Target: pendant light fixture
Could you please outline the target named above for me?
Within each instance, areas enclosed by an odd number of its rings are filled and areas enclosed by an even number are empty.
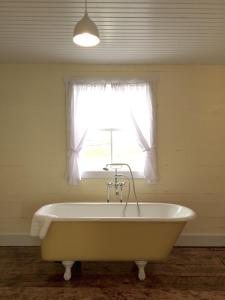
[[[76,25],[74,31],[73,38],[73,42],[79,46],[88,47],[96,46],[100,41],[98,29],[95,23],[89,18],[87,10],[87,0],[85,0],[85,13],[83,17]]]

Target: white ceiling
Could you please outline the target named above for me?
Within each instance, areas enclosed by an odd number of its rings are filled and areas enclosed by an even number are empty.
[[[75,23],[82,17],[84,10],[84,1],[78,0],[0,0],[0,62],[7,63],[116,63],[140,64],[144,63],[155,64],[225,64],[225,0],[99,0],[88,0],[88,9],[89,15],[98,26],[102,42],[94,48],[81,48],[72,43],[72,35]]]

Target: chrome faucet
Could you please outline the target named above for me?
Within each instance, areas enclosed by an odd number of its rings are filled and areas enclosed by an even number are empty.
[[[126,166],[129,170],[129,171],[131,178],[134,196],[136,201],[138,212],[139,217],[140,215],[140,209],[136,192],[134,181],[133,173],[129,164],[123,163],[108,163],[102,170],[109,171],[109,166],[110,168],[115,170],[115,174],[113,177],[114,181],[109,181],[107,184],[107,202],[109,202],[113,187],[115,189],[115,193],[117,197],[119,197],[120,202],[124,201],[123,200],[123,197],[122,192],[124,187],[128,184],[128,192],[124,209],[124,214],[126,209],[130,195],[130,178],[122,174],[118,174],[118,169],[120,169],[124,166]],[[121,181],[120,179],[125,179],[125,181]]]
[[[129,179],[127,176],[118,173],[118,169],[119,169],[123,166],[120,164],[107,164],[105,168],[102,169],[106,171],[110,170],[108,168],[110,165],[111,167],[111,168],[115,170],[115,174],[113,177],[114,180],[107,183],[107,202],[109,202],[112,194],[113,189],[115,189],[115,194],[118,199],[119,197],[119,201],[122,202],[123,202],[123,190],[124,188],[127,184],[128,182],[128,192],[130,188],[130,184]]]

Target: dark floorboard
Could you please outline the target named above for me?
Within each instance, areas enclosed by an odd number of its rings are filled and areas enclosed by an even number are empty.
[[[82,262],[82,267],[78,264],[73,267],[73,272],[71,281],[67,282],[63,280],[64,267],[59,263],[51,263],[42,261],[40,257],[40,251],[39,247],[0,247],[0,299],[3,300],[13,299],[18,300],[48,300],[52,299],[57,300],[132,300],[197,300],[225,300],[225,248],[194,248],[178,247],[174,249],[166,261],[160,262],[151,262],[147,265],[146,272],[147,276],[146,280],[142,282],[137,279],[137,270],[135,265],[131,262]]]

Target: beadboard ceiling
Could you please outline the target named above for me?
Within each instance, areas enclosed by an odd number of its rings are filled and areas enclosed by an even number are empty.
[[[88,9],[89,15],[99,28],[101,43],[93,48],[82,48],[72,43],[72,35],[75,23],[83,16],[84,8],[84,1],[74,0],[0,0],[0,62],[5,63],[81,63],[154,64],[225,64],[225,0],[98,0],[88,0]]]

